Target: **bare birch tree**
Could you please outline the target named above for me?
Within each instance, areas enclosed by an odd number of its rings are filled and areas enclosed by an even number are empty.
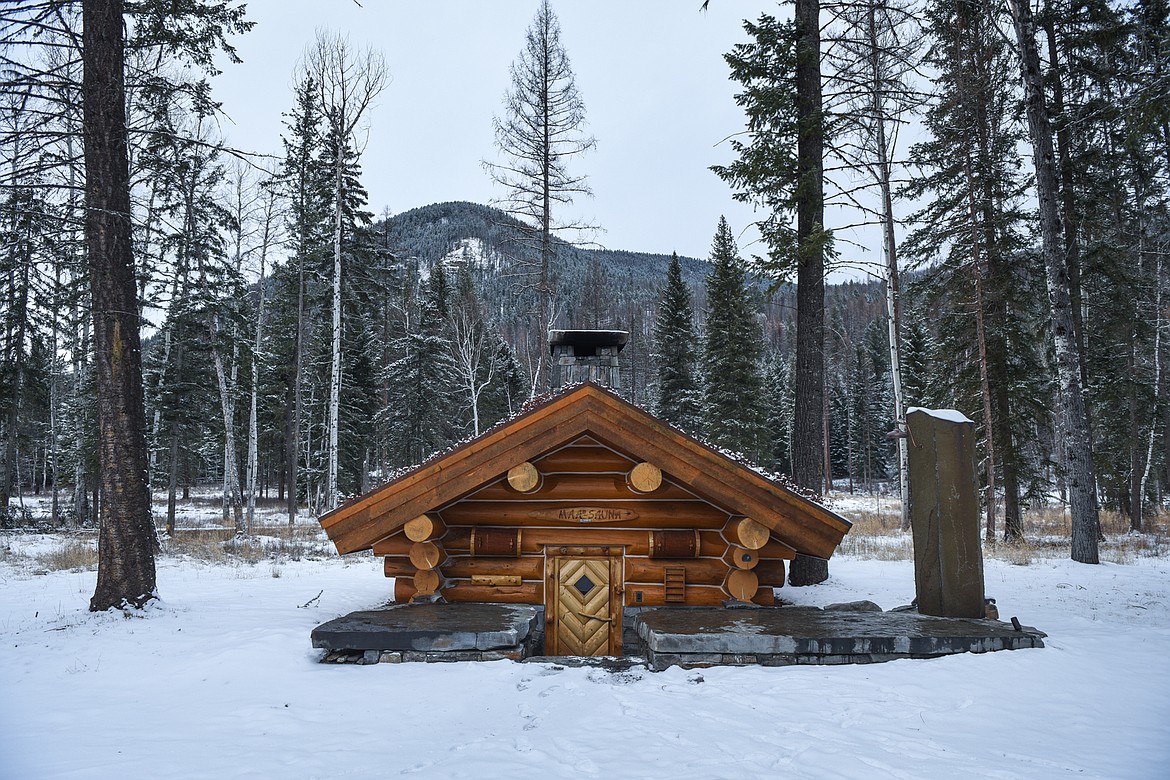
[[[852,165],[862,178],[877,187],[880,203],[875,216],[881,227],[891,378],[895,420],[904,420],[905,411],[901,359],[901,298],[893,191],[898,139],[909,114],[922,104],[923,96],[912,84],[921,51],[921,26],[908,0],[859,0],[835,7],[839,30],[829,43],[825,58],[832,71],[829,81],[830,100],[838,103],[841,116],[841,138],[831,142],[838,156]],[[902,527],[909,529],[908,441],[897,438],[900,495],[902,499]],[[872,208],[862,205],[863,210],[872,214]]]
[[[473,435],[478,436],[480,432],[480,399],[486,389],[490,387],[494,379],[497,366],[498,339],[484,320],[480,305],[477,300],[469,268],[465,266],[460,273],[455,301],[448,314],[454,368],[471,417]]]
[[[327,470],[324,501],[324,510],[334,509],[338,501],[339,420],[342,377],[342,328],[343,240],[348,192],[346,186],[346,160],[357,151],[359,135],[375,100],[387,84],[388,75],[382,55],[374,50],[356,51],[345,36],[318,30],[316,41],[306,53],[301,68],[316,81],[322,112],[329,127],[328,142],[334,145],[332,152],[334,164],[331,192],[333,206],[331,338],[331,354],[327,422]]]
[[[268,252],[278,241],[279,224],[282,216],[279,189],[269,185],[270,180],[261,185],[259,212],[256,216],[259,225],[260,235],[257,250],[258,271],[256,284],[257,300],[255,319],[255,337],[251,359],[251,388],[249,410],[246,486],[247,495],[246,528],[250,531],[254,524],[257,490],[258,464],[258,413],[259,369],[263,347],[265,304],[266,268]]]

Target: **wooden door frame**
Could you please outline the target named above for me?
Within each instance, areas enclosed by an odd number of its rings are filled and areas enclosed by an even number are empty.
[[[622,617],[624,602],[624,546],[545,546],[545,655],[560,655],[556,631],[556,622],[559,603],[558,577],[561,559],[608,559],[610,568],[609,595],[609,613],[610,625],[607,655],[622,655]]]

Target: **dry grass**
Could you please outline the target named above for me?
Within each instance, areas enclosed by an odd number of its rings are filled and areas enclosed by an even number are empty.
[[[252,535],[237,537],[231,528],[178,529],[163,542],[162,554],[215,563],[256,564],[265,561],[296,561],[321,558],[329,555],[331,549],[320,527],[302,525],[257,527]]]
[[[914,558],[911,535],[907,532],[902,532],[900,528],[900,512],[866,510],[854,513],[846,519],[853,521],[853,526],[838,548],[839,553],[866,559],[883,560],[906,560]]]
[[[1069,558],[1070,552],[1071,522],[1067,511],[1056,506],[1025,511],[1023,518],[1025,539],[1014,542],[998,541],[984,544],[984,555],[1016,565],[1028,565],[1036,560]],[[1104,537],[1099,546],[1100,559],[1104,562],[1119,564],[1131,564],[1139,557],[1170,557],[1170,512],[1162,512],[1146,517],[1143,533],[1130,533],[1128,519],[1113,511],[1102,511],[1101,526]],[[843,554],[878,560],[909,560],[913,558],[912,534],[900,530],[900,516],[897,509],[883,511],[867,510],[846,515],[854,524],[837,550]]]
[[[50,571],[68,571],[93,570],[97,568],[98,560],[97,546],[95,541],[83,539],[71,539],[47,552],[35,556],[34,560],[41,566]]]
[[[250,566],[268,562],[272,577],[282,577],[282,566],[285,562],[333,557],[337,554],[317,524],[304,521],[290,527],[279,512],[260,515],[251,535],[237,538],[232,527],[222,526],[219,512],[201,510],[188,514],[172,536],[162,535],[160,516],[161,556],[225,565]],[[854,525],[837,550],[840,554],[875,560],[913,560],[912,534],[901,531],[898,505],[876,501],[872,507],[842,512]],[[1026,510],[1023,520],[1025,540],[1011,543],[1000,541],[984,544],[984,556],[1017,565],[1028,565],[1037,560],[1069,558],[1070,552],[1070,522],[1067,511],[1057,507]],[[1170,512],[1161,512],[1146,518],[1144,533],[1129,533],[1128,519],[1115,512],[1101,512],[1101,524],[1104,538],[1099,547],[1101,561],[1125,565],[1146,557],[1170,557]],[[46,552],[33,553],[21,549],[21,545],[0,544],[0,562],[26,563],[48,570],[83,570],[97,567],[96,545],[93,533],[79,532],[64,536],[61,544]],[[203,527],[182,527],[200,521]]]

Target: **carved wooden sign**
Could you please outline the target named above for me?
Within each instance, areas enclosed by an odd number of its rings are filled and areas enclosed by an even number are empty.
[[[534,519],[564,522],[591,523],[608,523],[634,520],[638,518],[638,512],[628,509],[604,507],[566,507],[561,509],[532,511],[527,514]]]

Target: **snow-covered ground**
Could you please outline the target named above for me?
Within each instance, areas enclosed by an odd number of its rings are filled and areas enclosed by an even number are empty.
[[[89,571],[44,571],[23,557],[42,536],[0,536],[0,690],[0,778],[360,778],[404,775],[428,778],[841,778],[1050,777],[1164,778],[1170,761],[1170,559],[1150,558],[1092,567],[1045,559],[1024,567],[988,560],[987,593],[998,599],[1001,614],[1049,632],[1046,649],[845,667],[731,668],[618,673],[513,662],[352,666],[321,665],[308,637],[313,626],[349,611],[382,605],[392,590],[373,557],[216,565],[163,557],[158,572],[163,604],[134,617],[86,612],[96,575]],[[867,598],[888,608],[911,600],[914,580],[910,562],[835,558],[828,584],[780,592],[788,600],[813,604]]]

